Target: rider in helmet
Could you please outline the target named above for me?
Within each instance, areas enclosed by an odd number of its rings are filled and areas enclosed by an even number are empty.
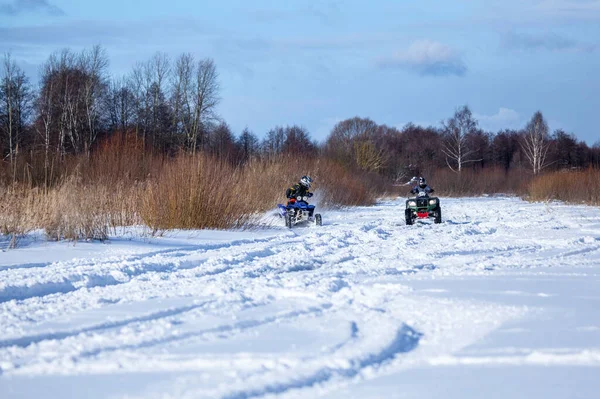
[[[296,197],[302,197],[306,196],[308,197],[312,197],[313,193],[310,193],[309,190],[313,181],[310,176],[303,176],[299,181],[299,182],[286,190],[286,197],[289,199],[296,199]]]
[[[419,177],[418,180],[418,184],[411,189],[410,193],[413,194],[419,195],[420,193],[424,193],[428,195],[434,192],[434,191],[427,183],[425,178],[423,177]]]
[[[313,181],[310,176],[303,176],[299,181],[299,182],[294,185],[286,190],[286,196],[288,199],[288,206],[296,201],[297,197],[312,197],[313,193],[309,192],[309,190]]]

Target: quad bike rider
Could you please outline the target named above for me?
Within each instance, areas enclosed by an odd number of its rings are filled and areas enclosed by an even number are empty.
[[[296,202],[297,197],[312,197],[313,193],[309,192],[309,190],[313,181],[310,176],[303,176],[299,181],[299,182],[294,185],[286,190],[286,198],[288,198],[288,206]]]
[[[313,222],[317,225],[322,225],[322,218],[320,214],[314,214],[315,206],[308,204],[308,198],[310,198],[314,195],[309,190],[313,181],[310,176],[303,176],[299,181],[299,182],[286,190],[286,196],[288,200],[287,205],[278,204],[281,217],[285,218],[286,226],[290,228],[296,224],[302,222]]]
[[[410,194],[415,194],[417,198],[406,200],[405,219],[407,225],[412,225],[416,219],[423,219],[434,218],[434,223],[442,223],[442,212],[439,200],[438,198],[428,196],[435,191],[427,184],[425,177],[419,177],[418,184],[410,190]],[[416,177],[410,181],[417,181]]]
[[[419,177],[418,180],[418,185],[414,186],[411,190],[410,193],[419,196],[420,193],[426,193],[428,197],[430,193],[434,193],[434,189],[430,187],[427,183],[425,178],[423,177]]]

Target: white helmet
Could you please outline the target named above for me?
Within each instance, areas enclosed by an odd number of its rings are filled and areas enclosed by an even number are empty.
[[[312,179],[310,176],[303,176],[300,180],[299,182],[300,184],[308,189],[311,187]]]

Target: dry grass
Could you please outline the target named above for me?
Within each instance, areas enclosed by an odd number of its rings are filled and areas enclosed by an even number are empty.
[[[241,178],[241,173],[224,162],[204,155],[194,157],[182,156],[166,165],[156,179],[148,182],[141,201],[140,215],[145,224],[155,231],[179,228],[185,229],[224,228],[239,227],[245,224],[248,220],[252,205],[256,199],[249,198],[239,190]]]
[[[42,199],[37,190],[31,190],[15,185],[16,186],[4,187],[0,186],[0,234],[8,236],[10,248],[16,246],[19,237],[27,233],[36,227],[36,218],[35,209],[43,209]]]
[[[155,232],[177,228],[191,229],[243,227],[251,224],[254,216],[273,208],[275,204],[285,201],[284,190],[306,173],[314,178],[315,204],[320,207],[371,205],[392,187],[380,176],[350,171],[332,160],[283,157],[267,160],[257,160],[240,167],[203,154],[192,157],[183,155],[171,159],[145,153],[138,143],[123,136],[111,139],[90,158],[66,159],[53,173],[52,184],[45,190],[36,186],[34,177],[22,184],[0,183],[0,234],[8,237],[10,246],[15,246],[19,237],[35,229],[43,228],[48,238],[54,240],[106,239],[116,227],[146,224]],[[600,171],[594,168],[583,171],[549,173],[532,179],[527,171],[514,170],[507,173],[502,169],[489,169],[481,171],[467,170],[458,175],[446,169],[435,170],[425,175],[438,194],[444,196],[458,196],[500,193],[527,194],[531,200],[560,200],[577,203],[600,204]],[[32,168],[29,177],[41,175]]]
[[[559,200],[571,203],[583,203],[593,205],[600,205],[600,170],[592,168],[581,171],[569,171],[548,173],[535,178],[529,186],[529,199],[535,201]]]
[[[127,186],[121,183],[109,186],[104,184],[90,185],[84,185],[71,178],[58,187],[48,192],[44,197],[44,209],[39,212],[38,226],[44,228],[49,239],[57,240],[66,239],[74,240],[85,239],[93,239],[104,240],[108,238],[110,228],[139,224],[141,221],[138,215],[137,206],[143,187],[133,186]]]
[[[135,197],[139,191],[136,187],[125,188],[122,184],[110,187],[104,185],[90,186],[84,186],[71,178],[55,188],[45,191],[39,188],[9,187],[0,188],[0,234],[9,236],[12,243],[21,236],[35,229],[43,228],[49,240],[53,240],[70,239],[68,240],[94,239],[103,240],[107,238],[111,227],[132,225],[141,222],[136,213]]]
[[[531,178],[531,174],[524,170],[515,169],[508,172],[501,168],[489,168],[481,170],[473,170],[467,169],[458,174],[447,169],[434,170],[427,178],[429,184],[436,190],[436,194],[455,197],[464,196],[473,196],[487,194],[496,194],[500,193],[521,195],[527,193],[527,186]]]
[[[266,210],[272,208],[274,203],[285,201],[284,193],[286,189],[297,182],[302,175],[310,175],[315,181],[313,190],[316,194],[315,199],[320,207],[331,208],[342,206],[373,205],[378,197],[384,196],[391,185],[379,176],[350,171],[334,161],[323,159],[308,159],[283,157],[275,160],[253,162],[244,169],[242,185],[245,191],[251,193],[250,198],[260,198],[262,202],[255,204],[257,210]]]
[[[9,236],[13,240],[31,230],[43,228],[49,240],[106,239],[115,227],[145,224],[155,232],[179,228],[183,229],[230,228],[247,226],[255,216],[274,207],[276,203],[285,201],[284,190],[306,173],[315,179],[316,198],[318,207],[331,207],[353,205],[370,205],[385,192],[386,183],[375,176],[351,172],[330,160],[282,157],[277,159],[257,161],[238,167],[210,156],[202,154],[193,157],[182,155],[171,159],[147,154],[135,143],[123,136],[108,142],[90,158],[66,159],[58,172],[62,178],[53,178],[52,185],[45,189],[35,187],[33,178],[21,186],[0,184],[0,233]]]

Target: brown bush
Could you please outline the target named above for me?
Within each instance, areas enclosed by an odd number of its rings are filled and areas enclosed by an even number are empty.
[[[285,200],[285,190],[303,175],[311,175],[315,180],[316,204],[320,207],[359,205],[370,205],[385,192],[388,183],[382,178],[362,172],[353,172],[330,160],[285,156],[268,160],[257,160],[236,168],[229,163],[204,154],[193,156],[181,155],[172,159],[145,153],[134,142],[128,144],[126,136],[109,141],[89,158],[84,157],[65,159],[54,176],[62,175],[62,179],[55,178],[50,186],[35,188],[33,178],[27,186],[0,186],[0,233],[14,238],[36,228],[43,228],[48,238],[53,240],[106,239],[112,227],[146,224],[155,232],[172,229],[229,228],[247,226],[257,216]]]
[[[39,209],[39,227],[44,228],[49,239],[59,240],[64,239],[76,240],[81,239],[93,239],[104,240],[108,238],[110,228],[140,224],[141,220],[138,215],[138,204],[143,186],[127,186],[120,182],[110,186],[105,184],[89,185],[81,184],[74,179],[70,179],[58,187],[49,191],[44,197],[44,209]]]
[[[377,198],[383,196],[391,186],[384,179],[375,174],[370,174],[348,170],[339,163],[325,159],[290,157],[282,157],[273,160],[251,162],[243,171],[242,185],[252,198],[261,198],[262,205],[257,203],[257,210],[263,210],[271,209],[274,203],[285,201],[285,190],[297,182],[302,175],[310,175],[314,180],[313,190],[316,194],[315,200],[317,200],[319,206],[328,208],[340,206],[369,205],[374,204]]]
[[[242,226],[248,219],[252,204],[256,199],[246,197],[244,193],[239,191],[241,174],[239,170],[232,167],[227,163],[205,155],[192,156],[182,156],[166,164],[157,178],[148,182],[141,203],[140,214],[142,221],[155,231],[179,228],[187,229],[218,228],[228,228]]]
[[[502,168],[488,168],[480,170],[464,170],[459,174],[447,169],[440,169],[432,171],[430,175],[426,175],[429,184],[436,190],[436,194],[447,196],[473,196],[487,194],[497,194],[499,193],[521,195],[527,192],[527,185],[531,178],[531,174],[524,170],[518,169],[511,170],[507,172]]]
[[[600,170],[591,168],[581,171],[566,171],[549,173],[536,177],[529,186],[529,199],[535,201],[558,200],[573,203],[584,203],[594,205],[600,205]]]
[[[9,187],[4,187],[0,186],[0,234],[8,236],[9,240],[9,247],[16,246],[18,238],[37,227],[37,218],[36,209],[43,209],[43,199],[38,189],[29,189],[14,185]]]

